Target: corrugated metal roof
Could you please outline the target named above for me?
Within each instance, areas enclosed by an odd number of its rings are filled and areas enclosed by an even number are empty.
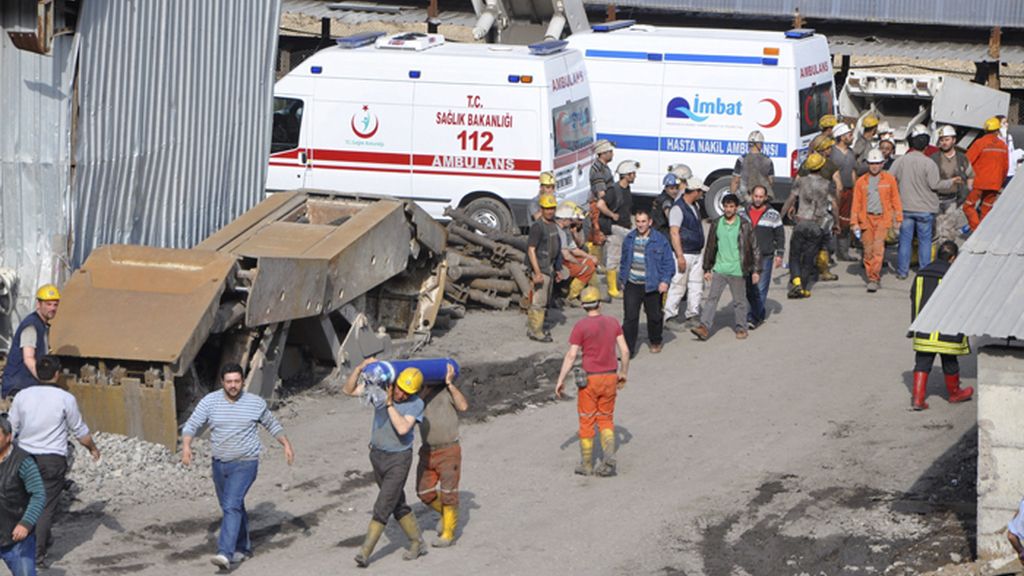
[[[700,12],[726,15],[792,17],[798,8],[805,18],[860,22],[918,23],[926,25],[1019,28],[1024,28],[1024,3],[1019,0],[977,0],[972,2],[960,0],[816,0],[811,2],[795,0],[615,0],[614,4],[619,8],[630,7],[678,12]],[[603,0],[584,0],[585,4],[602,8],[611,3]]]
[[[959,256],[913,325],[910,330],[925,332],[938,331],[951,334],[962,333],[972,336],[985,336],[993,338],[1024,338],[1024,223],[1024,177],[1017,176],[1006,188],[990,213],[962,247]]]
[[[282,0],[282,13],[300,14],[316,18],[330,18],[347,25],[355,25],[381,22],[410,24],[415,23],[425,23],[428,17],[426,9],[422,7],[426,2],[413,6],[400,3],[389,3],[359,2],[360,4],[390,6],[399,6],[400,10],[394,14],[375,12],[351,10],[332,10],[327,6],[338,2],[334,1],[306,0]],[[441,24],[448,25],[473,26],[477,20],[475,14],[471,10],[466,12],[460,11],[440,11],[438,17]]]
[[[175,0],[149,0],[145,2],[83,2],[78,25],[81,42],[79,97],[81,109],[74,194],[74,263],[82,263],[93,247],[109,243],[129,243],[168,247],[190,247],[256,203],[264,192],[271,123],[271,108],[280,0],[233,2],[182,2]]]
[[[828,35],[830,51],[834,54],[873,57],[896,57],[906,59],[941,60],[990,61],[987,42],[981,43],[948,42],[944,41],[925,41],[874,36],[864,37],[844,35]],[[1024,46],[1002,44],[999,60],[1008,61],[1024,61]]]

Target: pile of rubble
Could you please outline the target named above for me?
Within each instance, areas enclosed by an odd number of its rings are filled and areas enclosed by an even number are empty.
[[[445,287],[445,300],[456,306],[478,306],[501,310],[514,306],[524,309],[528,308],[531,287],[527,270],[527,237],[492,230],[470,219],[463,210],[447,208],[444,215],[452,220],[448,225],[447,268],[448,281]]]
[[[74,462],[67,477],[75,483],[71,494],[77,499],[84,502],[108,501],[118,505],[138,504],[171,498],[188,499],[212,490],[209,441],[198,438],[193,440],[193,463],[188,468],[181,463],[179,454],[174,454],[164,446],[139,439],[110,433],[94,432],[93,437],[103,457],[98,461],[94,461],[87,450],[76,444],[73,458]]]

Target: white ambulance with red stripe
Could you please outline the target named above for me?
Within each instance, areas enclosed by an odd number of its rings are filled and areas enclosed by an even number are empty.
[[[438,219],[446,206],[465,207],[476,220],[504,229],[528,225],[528,205],[537,194],[539,173],[554,171],[558,198],[585,203],[589,189],[588,174],[594,140],[589,89],[581,53],[566,48],[564,40],[525,46],[446,43],[442,35],[415,33],[392,35],[369,33],[340,39],[337,46],[317,52],[276,84],[272,143],[267,182],[268,192],[308,188],[389,195],[414,200]]]

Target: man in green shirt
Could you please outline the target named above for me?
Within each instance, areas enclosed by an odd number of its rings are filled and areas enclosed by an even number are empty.
[[[750,276],[753,283],[759,283],[760,277],[757,262],[760,251],[750,222],[738,215],[739,198],[731,192],[722,198],[723,216],[711,224],[704,256],[705,281],[710,283],[701,315],[701,323],[690,331],[700,340],[708,340],[719,300],[727,286],[730,290],[735,317],[734,329],[737,339],[745,339],[747,335],[747,320],[746,277]]]

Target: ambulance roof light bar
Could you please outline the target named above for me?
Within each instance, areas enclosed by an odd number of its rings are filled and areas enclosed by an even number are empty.
[[[595,32],[608,32],[628,28],[636,24],[636,20],[614,20],[616,21],[607,22],[593,25],[591,29]]]
[[[550,40],[547,41],[531,44],[528,47],[530,54],[534,55],[543,56],[554,54],[563,50],[568,46],[568,42],[564,40]]]
[[[800,28],[796,29],[792,29],[785,32],[785,37],[791,39],[802,39],[811,37],[815,35],[815,30],[811,28]]]
[[[337,46],[347,49],[352,49],[372,44],[376,41],[376,39],[385,34],[384,32],[364,32],[336,39]]]
[[[421,51],[438,46],[442,45],[446,42],[444,36],[440,34],[431,34],[415,32],[400,33],[387,36],[383,36],[376,39],[375,44],[376,48]]]

